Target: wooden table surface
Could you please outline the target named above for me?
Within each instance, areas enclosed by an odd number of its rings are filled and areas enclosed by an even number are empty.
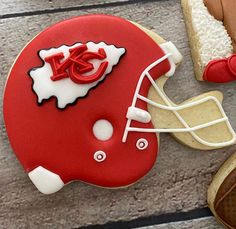
[[[177,228],[222,228],[215,221],[207,207],[206,200],[206,190],[214,174],[225,159],[236,150],[236,145],[222,149],[211,151],[205,151],[194,150],[180,144],[167,134],[162,134],[160,140],[160,153],[157,161],[151,172],[143,179],[133,186],[123,189],[112,190],[102,189],[78,182],[70,184],[57,193],[49,196],[40,194],[32,184],[23,170],[12,151],[6,133],[2,116],[2,94],[8,72],[14,60],[19,52],[29,40],[46,27],[69,17],[91,13],[99,13],[114,14],[139,23],[156,32],[168,40],[174,42],[184,57],[184,61],[173,78],[169,80],[166,86],[166,92],[176,103],[209,90],[221,90],[224,94],[224,108],[230,119],[232,125],[236,130],[236,102],[235,83],[220,85],[195,81],[186,30],[179,0],[100,0],[96,1],[90,0],[0,0],[0,79],[1,103],[0,156],[0,228],[129,228],[140,227],[152,229]]]

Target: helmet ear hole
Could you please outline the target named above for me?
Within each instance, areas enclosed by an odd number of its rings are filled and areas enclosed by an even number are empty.
[[[138,139],[136,143],[136,147],[140,150],[143,150],[147,148],[148,146],[148,142],[145,138],[142,138]]]
[[[94,160],[98,162],[101,162],[105,160],[106,158],[106,153],[103,151],[96,151],[94,154]]]

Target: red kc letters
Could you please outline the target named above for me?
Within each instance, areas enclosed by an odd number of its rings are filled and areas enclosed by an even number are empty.
[[[88,61],[94,59],[103,60],[106,58],[106,54],[104,48],[99,48],[97,52],[88,51],[87,45],[84,44],[77,47],[73,48],[69,50],[70,54],[68,58],[63,61],[60,61],[64,58],[64,54],[61,52],[50,56],[45,58],[45,61],[50,64],[54,75],[51,76],[51,80],[56,81],[69,77],[72,81],[78,84],[85,84],[94,82],[101,78],[104,74],[108,66],[108,60],[101,63],[96,72],[92,73],[89,75],[82,75],[85,73],[89,72],[94,69],[94,65]]]

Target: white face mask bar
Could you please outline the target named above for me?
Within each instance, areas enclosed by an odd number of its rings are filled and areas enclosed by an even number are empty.
[[[186,132],[190,133],[195,140],[204,145],[212,147],[221,147],[229,145],[236,141],[236,136],[221,105],[219,101],[213,96],[208,96],[197,101],[194,101],[183,105],[177,106],[173,106],[155,82],[151,76],[149,72],[151,69],[167,59],[169,60],[171,67],[170,71],[167,73],[167,77],[173,75],[175,71],[175,64],[171,53],[167,53],[167,54],[157,60],[145,69],[142,73],[139,80],[137,85],[132,103],[128,110],[127,115],[127,121],[125,129],[122,140],[122,142],[126,142],[127,138],[129,132],[137,132],[160,133],[182,133]],[[131,127],[131,121],[134,120],[146,123],[150,121],[150,114],[147,112],[135,107],[137,99],[139,99],[155,107],[160,108],[166,110],[172,111],[173,113],[185,128],[163,129],[155,129]],[[207,102],[208,101],[214,101],[221,112],[222,118],[217,119],[213,121],[192,127],[190,127],[177,111],[179,111],[186,108],[191,107]],[[209,127],[222,122],[225,122],[228,128],[232,135],[232,139],[228,141],[223,142],[215,143],[208,142],[199,137],[194,131]],[[150,81],[155,90],[165,103],[166,105],[159,104],[139,94],[140,88],[145,77]]]

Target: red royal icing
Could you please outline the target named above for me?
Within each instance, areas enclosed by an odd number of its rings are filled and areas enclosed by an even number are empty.
[[[84,77],[82,74],[89,72],[94,69],[93,64],[87,61],[94,59],[102,60],[106,58],[106,54],[104,49],[99,49],[98,52],[90,52],[86,51],[88,46],[82,45],[72,49],[70,49],[70,53],[69,57],[65,60],[61,61],[64,57],[63,53],[58,53],[45,58],[45,61],[50,64],[51,68],[52,68],[53,74],[50,78],[54,81],[60,80],[64,78],[70,77],[73,82],[81,84],[91,83],[101,78],[105,71],[108,65],[107,61],[101,63],[97,71],[89,76]]]
[[[230,57],[217,60],[214,60],[208,63],[204,71],[203,78],[205,80],[211,82],[221,83],[230,82],[236,80],[236,55],[234,54],[230,56]]]
[[[74,180],[79,180],[101,186],[108,187],[117,187],[132,184],[142,177],[151,169],[155,162],[158,150],[158,141],[156,133],[148,133],[130,132],[126,142],[122,144],[122,138],[127,120],[126,115],[128,108],[131,104],[140,75],[146,67],[164,55],[163,51],[148,35],[128,21],[114,16],[98,15],[90,15],[73,18],[56,24],[48,28],[37,36],[23,49],[12,68],[5,88],[4,99],[4,116],[6,128],[12,148],[26,171],[29,172],[40,166],[60,176],[64,183]],[[107,77],[95,87],[85,96],[63,110],[58,109],[55,103],[55,98],[47,99],[39,106],[37,102],[37,96],[32,89],[32,79],[29,75],[29,70],[42,65],[42,61],[37,54],[40,50],[44,50],[64,45],[70,45],[80,42],[84,44],[90,41],[97,43],[102,42],[125,48],[126,52],[117,65]],[[76,80],[85,80],[82,76],[83,71],[89,71],[92,67],[87,61],[94,55],[98,58],[103,58],[104,54],[102,50],[95,54],[80,52],[85,65],[79,64],[74,60],[74,49],[70,53],[73,58],[65,62],[60,62],[63,55],[58,53],[47,60],[53,70],[53,79],[59,82],[64,78],[75,74]],[[95,122],[101,119],[109,120],[113,127],[113,133],[111,138],[105,141],[101,141],[94,136],[92,129]],[[151,71],[152,77],[156,79],[166,73],[171,67],[166,59]],[[140,94],[147,96],[150,85],[149,80],[144,80]],[[144,138],[148,143],[147,148],[140,150],[136,147],[137,141]],[[139,123],[132,120],[132,126],[147,128],[153,128],[152,123]],[[95,155],[101,159],[95,152],[105,152],[101,162],[94,160]],[[147,103],[138,100],[138,107],[147,111]],[[99,77],[104,68],[102,64],[101,70],[92,77]],[[76,65],[82,66],[80,70],[74,69]],[[68,74],[67,69],[71,69]]]

